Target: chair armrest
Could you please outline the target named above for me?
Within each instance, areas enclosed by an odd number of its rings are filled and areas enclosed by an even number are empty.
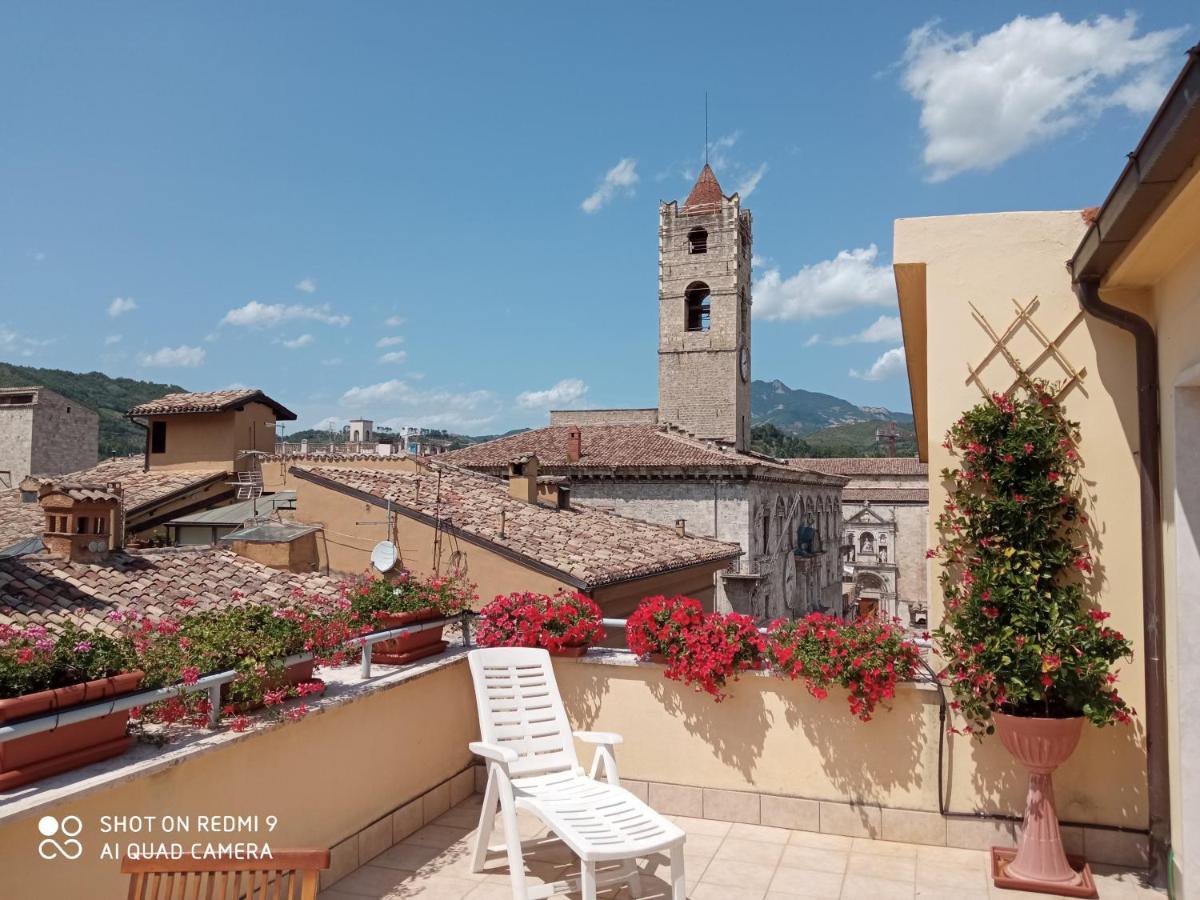
[[[607,745],[614,746],[623,743],[623,736],[617,733],[605,732],[575,731],[573,733],[576,738],[585,743],[596,745]]]
[[[518,761],[519,755],[512,749],[485,742],[469,742],[469,750],[479,756],[506,766]]]

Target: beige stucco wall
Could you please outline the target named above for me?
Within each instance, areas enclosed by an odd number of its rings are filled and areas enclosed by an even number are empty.
[[[166,422],[166,452],[149,454],[150,467],[156,469],[193,469],[200,470],[241,469],[246,467],[244,461],[234,464],[239,450],[258,450],[265,453],[273,453],[275,445],[275,430],[268,424],[276,419],[270,407],[260,403],[250,403],[241,409],[217,413],[174,415],[148,418],[148,428],[156,421]]]
[[[124,898],[127,888],[116,861],[98,859],[104,841],[151,842],[231,841],[238,836],[195,833],[198,815],[277,815],[279,825],[272,834],[241,835],[241,840],[268,842],[273,850],[300,847],[330,847],[463,769],[471,760],[467,742],[479,739],[467,666],[459,663],[262,734],[251,734],[148,775],[137,777],[0,824],[0,895],[12,898]],[[84,855],[75,861],[43,860],[38,857],[38,817],[49,814],[60,818],[72,814],[82,819]],[[158,830],[136,834],[102,834],[100,816],[191,815],[192,831],[183,836]]]
[[[940,445],[946,430],[963,411],[981,400],[980,388],[966,380],[967,366],[981,363],[995,343],[973,317],[971,302],[1001,335],[1017,315],[1013,299],[1025,304],[1036,295],[1040,303],[1031,316],[1048,338],[1055,339],[1081,311],[1064,264],[1078,245],[1087,227],[1077,211],[970,215],[896,221],[894,262],[926,264],[926,291],[930,496],[930,542],[935,541],[935,520],[947,497],[937,472],[955,461]],[[1090,506],[1098,599],[1113,615],[1111,624],[1133,638],[1139,657],[1121,671],[1122,692],[1137,710],[1144,708],[1145,691],[1140,655],[1142,630],[1138,502],[1136,404],[1132,340],[1116,327],[1083,317],[1060,340],[1061,353],[1077,370],[1087,370],[1082,383],[1064,397],[1067,415],[1080,422],[1084,480]],[[1117,814],[1131,826],[1146,827],[1144,731],[1140,722],[1131,729],[1117,728],[1098,731],[1089,727],[1072,764],[1090,769],[1093,780],[1082,780],[1076,804],[1106,818]],[[1010,351],[1035,375],[1062,381],[1064,373],[1025,327],[1008,344]],[[1006,390],[1014,380],[1010,365],[997,353],[981,374],[988,390]],[[1010,761],[980,770],[979,803],[994,789],[991,780],[1013,778]],[[940,620],[941,599],[935,571],[929,577],[931,624]],[[960,748],[955,751],[955,779],[976,777]],[[1002,751],[990,740],[980,752],[991,756]]]
[[[1158,342],[1162,520],[1170,765],[1172,847],[1177,865],[1189,890],[1200,884],[1200,771],[1186,762],[1200,752],[1200,700],[1193,688],[1200,674],[1200,626],[1195,613],[1200,607],[1200,344],[1200,169],[1193,165],[1191,172],[1173,191],[1102,283],[1101,298],[1137,313],[1153,324]],[[1124,376],[1134,378],[1132,368]]]

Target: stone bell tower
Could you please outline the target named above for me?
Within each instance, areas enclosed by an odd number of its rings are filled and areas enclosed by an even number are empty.
[[[726,442],[740,450],[749,445],[751,402],[751,213],[741,209],[738,194],[726,198],[711,168],[706,164],[682,208],[675,201],[660,204],[659,247],[659,421],[677,425],[699,438]]]

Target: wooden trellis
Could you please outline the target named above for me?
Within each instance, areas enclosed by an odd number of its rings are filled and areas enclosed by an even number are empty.
[[[1031,374],[1048,359],[1054,359],[1066,377],[1055,394],[1055,399],[1060,400],[1075,386],[1086,396],[1082,381],[1087,373],[1086,367],[1076,368],[1065,356],[1061,344],[1068,334],[1077,326],[1084,316],[1082,309],[1051,340],[1035,321],[1032,315],[1040,303],[1036,295],[1024,306],[1016,300],[1012,300],[1016,313],[1015,318],[1002,333],[998,332],[983,313],[973,303],[969,303],[975,319],[993,341],[993,346],[975,367],[968,363],[968,376],[965,383],[975,383],[986,398],[997,392],[1007,394],[1017,387],[1026,374]],[[982,379],[982,372],[997,355],[1003,356],[1014,372],[1014,379],[1003,392],[989,389]],[[1008,344],[1023,328],[1029,331],[1042,347],[1041,353],[1027,366],[1022,365],[1009,349]]]

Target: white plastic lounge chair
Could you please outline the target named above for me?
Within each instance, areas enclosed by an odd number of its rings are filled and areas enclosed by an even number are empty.
[[[633,859],[664,851],[669,851],[673,900],[685,900],[684,832],[620,786],[613,749],[623,739],[617,734],[579,731],[574,736],[597,747],[589,775],[580,767],[548,652],[540,649],[490,648],[471,651],[469,661],[476,696],[482,740],[469,745],[471,751],[487,760],[488,777],[473,859],[473,871],[482,872],[498,808],[502,821],[514,900],[531,900],[570,890],[579,890],[584,900],[595,900],[597,886],[627,881],[636,897],[640,892],[639,874]],[[518,808],[536,816],[581,859],[581,878],[528,889],[526,882],[517,817]],[[597,880],[596,863],[615,860],[624,862],[617,874]],[[605,781],[596,780],[602,766]]]

